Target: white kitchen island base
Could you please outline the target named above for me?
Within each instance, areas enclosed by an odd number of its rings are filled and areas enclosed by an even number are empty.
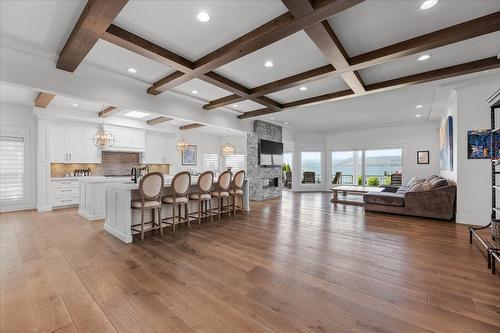
[[[138,184],[111,183],[106,185],[106,201],[104,230],[126,243],[132,242],[133,234],[131,228],[132,224],[140,224],[141,218],[141,211],[138,209],[131,209],[131,200],[139,199]],[[245,211],[249,211],[248,179],[244,184],[243,206]],[[172,216],[172,205],[164,205],[161,210],[161,218],[163,219]],[[149,223],[152,219],[152,210],[145,210],[145,221]],[[190,212],[198,211],[196,202],[190,202]],[[170,182],[165,181],[165,190],[167,193],[170,188]],[[214,197],[212,200],[212,207],[217,207],[217,201]],[[193,185],[197,183],[194,177]]]

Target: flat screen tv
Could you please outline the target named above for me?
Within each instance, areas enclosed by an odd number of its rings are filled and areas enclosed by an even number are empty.
[[[259,165],[264,166],[281,166],[283,162],[283,145],[282,143],[265,140],[259,140]]]

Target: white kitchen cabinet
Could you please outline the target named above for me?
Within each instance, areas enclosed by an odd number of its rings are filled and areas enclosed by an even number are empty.
[[[93,145],[92,138],[93,133],[96,131],[96,128],[89,128],[58,123],[49,123],[49,150],[50,162],[55,163],[100,163],[100,151]]]
[[[144,130],[126,128],[110,126],[107,126],[106,129],[112,133],[115,138],[115,142],[111,150],[134,151],[140,152],[145,150],[145,137],[146,135]]]
[[[106,201],[105,192],[105,185],[107,180],[103,179],[103,180],[86,181],[84,180],[80,182],[80,195],[79,214],[89,220],[93,221],[105,218],[105,213],[106,209],[105,205]]]
[[[176,155],[178,155],[173,138],[158,134],[152,133],[147,133],[146,138],[146,148],[143,157],[142,163],[149,164],[174,164],[175,162]]]
[[[52,180],[51,185],[51,192],[52,196],[51,201],[51,205],[53,208],[74,205],[78,205],[80,193],[78,180],[72,179],[62,180]]]

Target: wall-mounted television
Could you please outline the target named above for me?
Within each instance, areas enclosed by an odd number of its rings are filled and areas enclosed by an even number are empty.
[[[259,165],[264,166],[281,166],[283,163],[283,145],[282,143],[265,140],[259,140]]]

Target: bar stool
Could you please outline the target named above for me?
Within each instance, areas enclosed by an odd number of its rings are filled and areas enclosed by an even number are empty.
[[[218,202],[217,211],[218,218],[219,222],[222,213],[229,213],[229,217],[231,215],[231,211],[229,199],[229,192],[228,192],[231,182],[231,171],[224,171],[219,175],[217,185],[217,191],[212,192],[212,196],[216,197]],[[223,204],[224,202],[224,198],[226,197],[227,205],[225,210]]]
[[[164,183],[163,175],[157,171],[146,175],[140,180],[139,189],[141,196],[141,200],[133,200],[131,203],[131,209],[141,209],[141,224],[136,224],[131,226],[131,231],[140,232],[141,236],[141,240],[144,240],[144,232],[152,230],[160,229],[160,234],[163,235],[163,231],[161,227],[161,195]],[[145,210],[152,210],[152,215],[151,228],[145,230],[144,227],[145,224],[144,217]],[[157,213],[157,223],[155,223],[155,216]],[[140,230],[138,230],[134,227],[140,226]]]
[[[162,198],[163,203],[172,205],[172,217],[163,219],[162,222],[168,224],[172,224],[173,231],[175,234],[175,227],[176,223],[181,223],[188,222],[188,229],[190,229],[189,207],[189,202],[188,195],[191,183],[191,176],[189,172],[185,171],[176,174],[173,179],[171,185],[172,196],[167,196]],[[175,211],[178,206],[178,217],[176,222],[176,217]],[[184,210],[184,218],[181,217],[181,212],[183,206]],[[171,223],[167,222],[170,218],[172,221]]]
[[[197,186],[198,188],[198,193],[193,193],[190,195],[190,199],[197,202],[198,212],[191,214],[198,219],[198,224],[201,224],[201,219],[203,218],[210,217],[211,222],[213,222],[212,208],[211,201],[212,197],[210,193],[213,185],[214,175],[212,171],[206,171],[201,174],[198,178]]]
[[[236,211],[237,209],[243,211],[243,190],[242,190],[245,178],[245,172],[244,170],[240,170],[234,175],[232,188],[229,191],[230,196],[233,198],[233,214],[236,215]],[[241,205],[242,206],[237,206],[237,199],[240,199]]]

